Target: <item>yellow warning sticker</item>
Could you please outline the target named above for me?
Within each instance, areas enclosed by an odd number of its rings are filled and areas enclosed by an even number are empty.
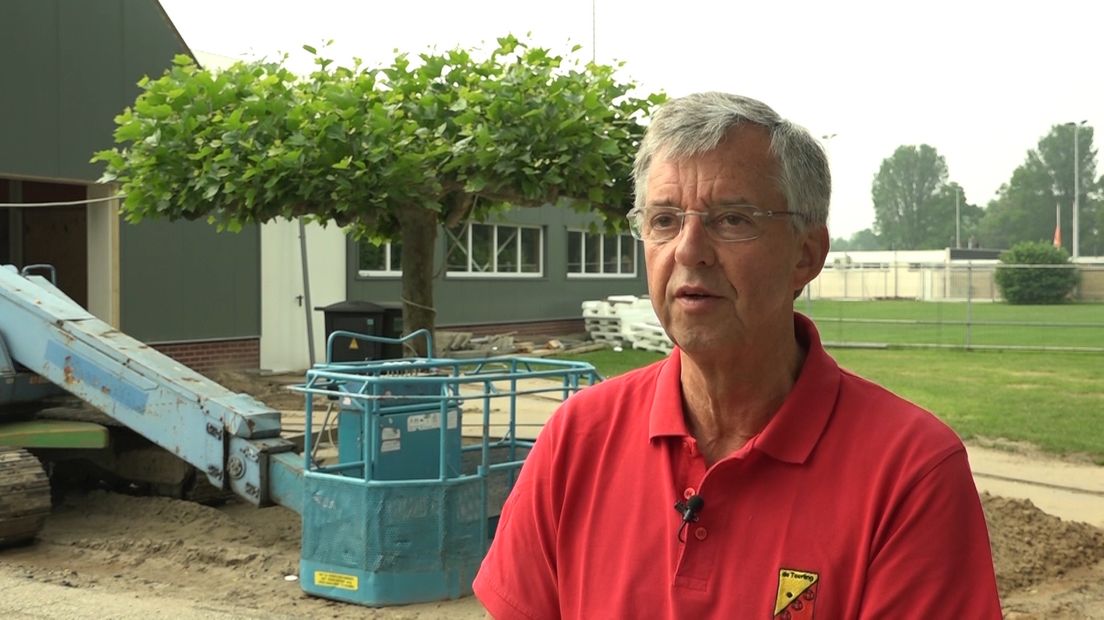
[[[349,350],[358,350],[359,348],[358,344],[356,339],[350,339]]]
[[[330,587],[354,591],[358,590],[358,580],[357,576],[321,571],[315,571],[314,576],[314,582],[315,586]]]

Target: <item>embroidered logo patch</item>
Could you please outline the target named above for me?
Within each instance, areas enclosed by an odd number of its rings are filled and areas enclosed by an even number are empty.
[[[790,569],[780,569],[779,574],[778,590],[774,615],[774,620],[812,620],[818,587],[819,577],[818,573],[801,571]]]

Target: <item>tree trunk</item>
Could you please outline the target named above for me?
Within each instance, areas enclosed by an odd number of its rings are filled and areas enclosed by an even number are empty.
[[[433,211],[415,206],[401,208],[399,216],[401,246],[403,319],[404,335],[420,329],[427,329],[432,333],[435,326],[436,312],[433,300],[433,280],[435,245],[437,229],[437,216]],[[407,353],[412,345],[417,356],[433,355],[432,351],[426,351],[426,340],[419,338],[408,343]]]

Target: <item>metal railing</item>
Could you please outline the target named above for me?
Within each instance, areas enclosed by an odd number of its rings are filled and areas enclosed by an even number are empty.
[[[947,348],[1035,350],[1104,353],[1104,265],[1088,264],[1066,265],[1007,265],[994,261],[965,261],[940,263],[901,263],[830,265],[808,287],[795,307],[815,320],[826,343],[839,346],[885,347],[893,346]],[[1031,306],[1004,304],[996,280],[997,269],[1078,269],[1079,280],[1067,304]]]

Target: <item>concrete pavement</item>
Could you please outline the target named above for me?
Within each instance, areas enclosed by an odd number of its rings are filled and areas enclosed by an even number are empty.
[[[968,444],[967,448],[976,484],[979,490],[1006,497],[1029,500],[1043,511],[1066,520],[1079,521],[1104,529],[1104,467],[1091,464],[1074,463],[1043,455],[1026,456],[1015,452]]]

